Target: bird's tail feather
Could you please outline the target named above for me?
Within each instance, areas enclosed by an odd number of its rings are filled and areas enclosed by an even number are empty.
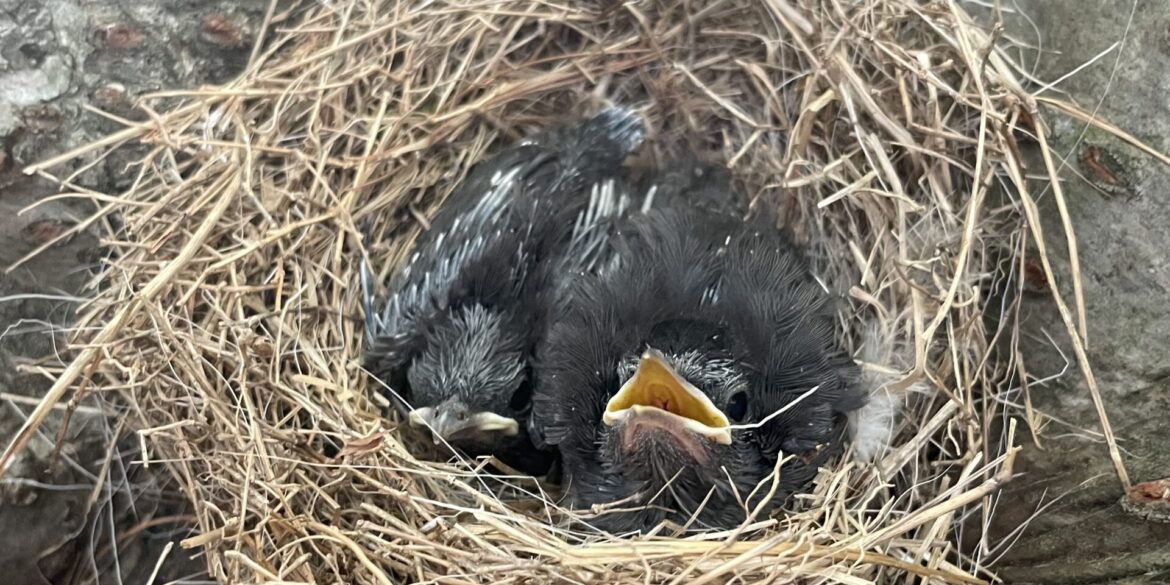
[[[603,109],[584,120],[579,129],[580,141],[586,145],[593,146],[610,146],[609,150],[617,158],[619,163],[635,151],[642,143],[645,137],[646,129],[643,118],[632,110],[624,107],[612,106]]]
[[[367,257],[370,241],[370,233],[372,226],[372,222],[368,221],[360,229],[363,250],[360,261],[359,274],[363,315],[363,320],[365,331],[364,337],[368,346],[373,341],[379,330],[379,319],[376,307],[378,298],[373,281],[373,275]]]
[[[610,177],[619,175],[624,161],[639,148],[645,138],[646,128],[642,117],[628,108],[614,106],[605,108],[570,127],[560,129],[544,140],[555,146],[561,153],[562,165],[556,182],[560,185],[574,187],[569,190],[576,192],[575,187],[589,187],[579,183],[584,179],[591,182],[600,177]]]

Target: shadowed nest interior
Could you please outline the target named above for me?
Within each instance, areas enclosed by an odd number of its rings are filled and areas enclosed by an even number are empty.
[[[1013,314],[1028,260],[1054,284],[1043,245],[1026,261],[1040,225],[1016,141],[1045,141],[1035,99],[1022,87],[1008,52],[993,47],[995,22],[977,25],[955,1],[903,0],[632,0],[628,2],[339,0],[275,8],[264,23],[251,66],[227,86],[157,95],[143,104],[159,113],[101,142],[33,169],[47,174],[56,164],[137,140],[151,147],[122,194],[80,193],[101,207],[93,221],[116,219],[109,267],[78,325],[72,362],[52,392],[58,398],[79,380],[124,412],[142,440],[149,465],[166,465],[198,516],[195,532],[183,545],[202,552],[213,575],[224,582],[730,582],[887,582],[912,574],[946,583],[982,582],[1005,544],[977,538],[995,513],[997,488],[1010,477],[1016,415],[1024,412]],[[588,512],[560,509],[555,486],[488,474],[482,462],[450,459],[385,412],[362,369],[358,264],[366,255],[385,277],[403,257],[427,218],[474,162],[501,145],[606,100],[634,108],[648,119],[651,157],[696,150],[731,167],[738,188],[756,204],[778,205],[783,221],[812,252],[826,287],[842,294],[840,322],[876,396],[897,410],[892,445],[867,464],[850,452],[832,463],[782,517],[759,517],[742,529],[678,537],[667,526],[654,535],[625,540],[590,528]],[[1081,290],[1072,282],[1072,309],[1054,292],[1074,333]]]

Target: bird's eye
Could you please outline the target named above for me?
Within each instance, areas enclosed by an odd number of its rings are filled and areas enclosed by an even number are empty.
[[[736,423],[742,422],[747,415],[748,403],[747,395],[745,391],[740,391],[733,394],[728,401],[727,412],[728,416]]]
[[[509,408],[515,412],[525,412],[531,404],[532,396],[532,387],[528,378],[525,378],[513,393],[509,402]]]

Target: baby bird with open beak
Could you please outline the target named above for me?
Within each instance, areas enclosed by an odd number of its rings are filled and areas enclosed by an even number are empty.
[[[630,213],[616,232],[614,261],[596,274],[575,275],[539,355],[533,418],[536,431],[562,454],[570,506],[610,508],[594,522],[613,532],[646,530],[665,520],[693,527],[730,527],[743,521],[751,510],[769,511],[807,483],[841,439],[846,413],[862,405],[855,364],[838,348],[828,295],[816,284],[803,257],[772,224],[746,222],[731,210],[731,185],[722,174],[709,169],[702,180],[661,196],[643,213]]]
[[[582,120],[525,139],[476,166],[432,220],[430,229],[421,235],[408,261],[390,280],[386,299],[375,296],[370,271],[363,266],[362,279],[366,324],[365,366],[370,373],[408,402],[410,423],[430,428],[436,443],[447,442],[472,455],[492,454],[523,471],[540,474],[552,458],[533,449],[527,434],[531,395],[530,362],[535,341],[544,328],[549,276],[588,204],[588,193],[620,171],[622,163],[643,140],[642,120],[627,110],[610,108]]]

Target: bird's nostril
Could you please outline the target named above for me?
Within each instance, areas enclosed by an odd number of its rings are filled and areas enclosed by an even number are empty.
[[[456,416],[457,420],[462,421],[466,420],[467,416],[465,412],[460,412],[456,414]]]

